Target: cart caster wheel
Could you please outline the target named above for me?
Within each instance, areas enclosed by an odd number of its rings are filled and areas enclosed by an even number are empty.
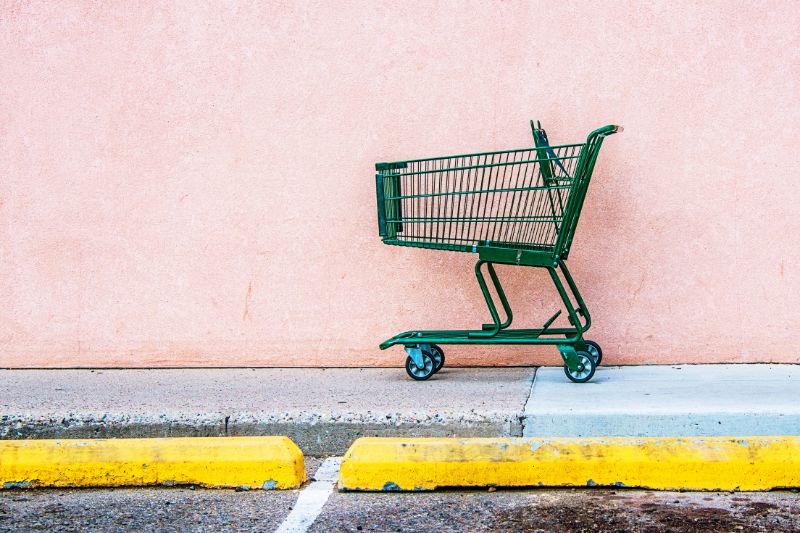
[[[436,373],[434,359],[428,351],[422,351],[423,367],[418,367],[410,356],[406,359],[405,367],[408,375],[413,379],[417,381],[423,381],[428,379]]]
[[[595,366],[600,366],[602,359],[602,350],[600,346],[596,341],[586,340],[585,342],[587,346],[586,350],[595,363]]]
[[[434,373],[438,372],[444,365],[445,361],[445,357],[444,352],[441,347],[435,344],[430,344],[430,351],[434,361]]]
[[[567,365],[564,366],[564,370],[567,377],[572,381],[576,383],[584,383],[590,380],[593,376],[596,369],[596,365],[590,353],[582,351],[577,351],[576,356],[578,361],[578,365],[575,371],[570,370]]]

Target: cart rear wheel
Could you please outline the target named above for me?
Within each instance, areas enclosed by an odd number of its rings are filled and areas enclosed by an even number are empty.
[[[445,361],[445,357],[444,352],[441,347],[435,344],[430,344],[430,351],[434,361],[434,373],[438,372],[444,365]]]
[[[587,346],[587,351],[592,359],[594,360],[595,366],[600,366],[602,359],[602,350],[600,346],[596,341],[586,340],[585,342]]]
[[[419,368],[410,356],[406,359],[405,367],[408,374],[411,378],[417,381],[423,381],[428,379],[436,372],[434,360],[429,351],[422,351],[423,366]]]
[[[578,362],[577,369],[573,371],[566,364],[564,367],[565,374],[570,380],[576,383],[584,383],[590,380],[593,376],[596,369],[596,365],[593,359],[589,353],[582,351],[577,351],[576,355]]]

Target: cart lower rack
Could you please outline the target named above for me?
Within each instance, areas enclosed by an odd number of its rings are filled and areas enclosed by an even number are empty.
[[[571,381],[582,383],[590,380],[603,357],[600,345],[583,337],[591,324],[590,314],[565,263],[600,147],[606,136],[622,131],[621,126],[609,125],[591,132],[585,143],[550,146],[545,132],[538,123],[530,122],[535,143],[533,148],[440,157],[376,164],[376,180],[379,232],[385,244],[479,254],[474,271],[493,321],[478,330],[415,330],[398,334],[381,344],[380,349],[402,344],[408,354],[405,365],[409,376],[416,380],[427,380],[444,365],[445,357],[440,345],[469,344],[556,345],[564,361],[564,371]],[[550,327],[563,311],[558,311],[542,327],[534,329],[510,329],[514,315],[495,270],[494,264],[502,264],[546,268],[563,302],[571,327]],[[502,321],[488,287],[484,272],[488,273],[505,315]]]

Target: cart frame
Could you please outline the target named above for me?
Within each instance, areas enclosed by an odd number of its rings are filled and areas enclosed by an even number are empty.
[[[563,360],[566,376],[576,383],[590,380],[603,355],[598,343],[583,339],[591,324],[591,315],[565,262],[567,258],[593,170],[603,141],[606,136],[622,131],[622,126],[610,125],[592,131],[583,144],[549,146],[545,132],[538,123],[531,121],[536,155],[535,161],[546,183],[558,183],[554,165],[564,168],[554,148],[575,147],[580,150],[571,180],[569,197],[561,213],[561,223],[554,245],[550,250],[538,250],[523,246],[512,247],[475,244],[470,251],[480,256],[473,270],[493,321],[476,330],[412,330],[397,334],[379,345],[382,350],[397,345],[403,345],[408,355],[406,368],[412,378],[419,380],[429,379],[444,363],[444,352],[438,345],[460,344],[477,345],[556,345]],[[559,310],[538,329],[511,329],[514,315],[495,268],[497,264],[546,268],[566,310],[571,327],[550,327],[563,312]],[[379,233],[387,244],[413,246],[417,244],[396,241],[397,232],[401,232],[403,220],[399,201],[393,204],[392,199],[401,197],[398,190],[393,192],[391,179],[410,164],[423,159],[376,164]],[[502,320],[483,271],[484,264],[506,317]],[[421,247],[436,248],[435,244]],[[484,155],[470,154],[463,157]]]

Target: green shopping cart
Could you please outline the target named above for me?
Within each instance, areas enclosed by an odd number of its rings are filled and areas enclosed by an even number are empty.
[[[623,131],[621,126],[609,125],[590,132],[585,143],[551,146],[541,124],[531,121],[534,143],[532,148],[430,158],[375,164],[379,233],[385,244],[458,252],[478,253],[475,274],[492,319],[479,330],[417,330],[400,333],[380,344],[381,350],[401,344],[407,352],[406,371],[413,380],[425,381],[441,369],[446,360],[441,344],[556,345],[563,359],[566,376],[574,382],[581,383],[591,380],[602,358],[601,345],[583,338],[591,323],[590,314],[565,263],[600,148],[606,136]],[[564,304],[571,327],[550,327],[563,311],[558,311],[538,329],[510,329],[514,315],[495,270],[495,264],[546,268]],[[483,274],[484,264],[502,306],[506,319],[501,319]],[[566,288],[559,273],[566,279]]]

